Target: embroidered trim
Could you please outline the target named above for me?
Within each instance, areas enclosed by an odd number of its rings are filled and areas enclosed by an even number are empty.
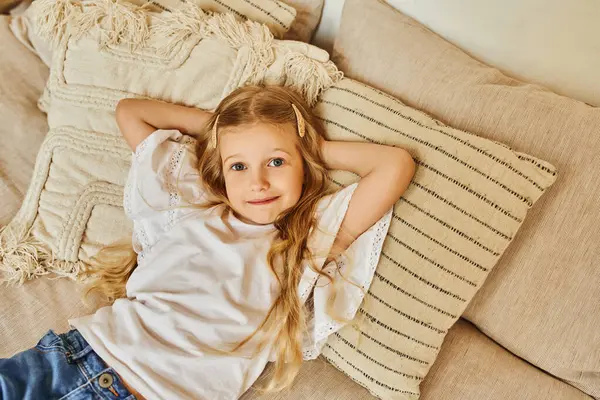
[[[180,146],[171,156],[169,163],[168,171],[166,171],[166,176],[167,188],[169,195],[167,218],[167,222],[164,228],[165,231],[170,230],[175,223],[175,218],[177,210],[174,208],[181,202],[181,197],[178,192],[177,181],[178,175],[182,166],[183,155],[184,151],[189,150],[189,146],[195,144],[195,139],[183,135],[178,138],[180,142]]]
[[[140,143],[138,145],[132,157],[132,161],[131,168],[135,170],[130,172],[130,176],[134,179],[127,179],[124,190],[124,200],[123,205],[127,216],[132,220],[133,214],[131,202],[132,197],[131,193],[134,189],[134,185],[132,185],[132,181],[137,181],[137,169],[138,163],[140,159],[145,152],[147,145],[148,141],[153,134],[152,134],[147,137]]]
[[[139,160],[144,153],[147,146],[147,144],[148,140],[143,140],[137,147],[134,155],[136,160]],[[149,135],[148,138],[150,137]]]
[[[139,143],[133,155],[130,176],[133,179],[127,179],[124,191],[124,199],[123,204],[126,215],[133,220],[132,191],[138,187],[133,183],[137,182],[138,171],[139,162],[146,150],[148,142],[152,134],[144,139],[141,143]],[[138,265],[144,257],[144,252],[149,246],[149,240],[141,222],[134,222],[133,224],[132,241],[132,245],[137,254]]]
[[[132,186],[128,178],[124,189],[124,193],[123,204],[125,213],[131,220],[133,215],[132,211],[131,202],[131,194]]]
[[[304,270],[308,273],[313,274],[315,274],[314,275],[305,286],[301,293],[299,295],[302,302],[303,303],[307,300],[310,290],[313,289],[317,279],[318,279],[319,275],[314,272],[310,267],[308,263],[309,262],[305,262]],[[302,281],[301,279],[301,283],[302,285]]]
[[[138,258],[143,258],[143,257],[147,251],[151,248],[151,244],[144,227],[142,222],[138,223],[134,223],[134,231],[135,231],[138,238],[139,242],[141,245],[141,251],[138,256]]]
[[[380,255],[389,225],[391,217],[391,210],[377,222],[369,244],[370,250],[368,261],[369,272],[363,282],[356,282],[364,290],[370,286],[379,261]],[[347,324],[330,320],[326,323],[314,328],[313,332],[309,333],[309,338],[314,334],[315,341],[307,347],[305,345],[302,351],[304,360],[311,360],[317,358],[330,335]],[[348,309],[343,317],[348,319],[353,318],[360,307],[364,296],[362,292],[358,294],[360,301],[356,309]],[[343,255],[337,259],[340,269],[342,269],[346,266],[347,258]],[[314,289],[315,278],[302,294],[303,297],[307,293],[309,289]],[[330,262],[324,270],[330,266],[334,262]],[[314,312],[310,318],[315,319]]]
[[[168,196],[168,210],[163,215],[157,218],[158,229],[164,232],[168,231],[175,224],[177,212],[176,206],[180,203],[182,197],[178,195],[177,180],[182,164],[185,150],[194,151],[195,143],[195,139],[182,134],[160,138],[156,146],[148,146],[149,138],[156,133],[153,133],[140,143],[136,149],[132,162],[132,179],[128,179],[124,193],[124,207],[127,215],[133,220],[133,212],[132,199],[136,196],[132,191],[137,189],[136,183],[139,174],[138,171],[141,160],[150,147],[156,148],[165,142],[170,141],[179,145],[170,155],[168,165],[164,170],[160,172],[165,185],[165,189]],[[134,221],[132,242],[137,241],[138,263],[141,263],[146,256],[151,250],[154,244],[150,239],[147,232],[148,227],[144,226],[146,221]]]

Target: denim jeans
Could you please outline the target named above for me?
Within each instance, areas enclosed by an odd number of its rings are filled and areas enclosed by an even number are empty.
[[[34,348],[18,353],[10,358],[0,360],[0,400],[43,400],[47,399],[74,400],[118,399],[125,400],[134,400],[135,398],[125,387],[119,377],[94,351],[77,330],[73,329],[67,333],[57,334],[50,330],[38,343]]]

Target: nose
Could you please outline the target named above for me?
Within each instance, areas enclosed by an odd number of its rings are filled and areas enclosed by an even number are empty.
[[[258,168],[253,171],[252,176],[251,186],[251,190],[257,192],[266,191],[270,186],[266,171],[265,172],[262,168]]]

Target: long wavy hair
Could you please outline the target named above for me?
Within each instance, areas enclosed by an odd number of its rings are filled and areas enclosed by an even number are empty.
[[[225,212],[233,211],[227,196],[219,149],[209,145],[214,125],[218,118],[217,126],[219,135],[230,128],[247,126],[259,123],[278,125],[291,123],[297,126],[297,119],[292,104],[299,110],[305,123],[305,136],[298,140],[298,148],[304,163],[305,176],[301,196],[295,206],[282,212],[273,223],[277,232],[267,256],[267,263],[277,278],[280,288],[280,292],[262,323],[253,333],[229,350],[218,351],[229,354],[237,354],[257,333],[263,333],[264,337],[254,354],[272,340],[277,355],[271,380],[262,388],[255,388],[266,392],[282,390],[291,384],[299,372],[302,362],[302,341],[307,322],[305,317],[309,311],[310,300],[302,304],[297,290],[306,265],[333,284],[333,278],[314,263],[315,255],[307,246],[309,236],[316,224],[315,213],[319,200],[331,192],[327,171],[321,150],[322,128],[301,96],[291,89],[278,86],[246,86],[235,91],[221,101],[199,135],[196,149],[200,174],[210,200],[196,207],[207,208],[224,205]],[[99,292],[112,301],[126,296],[126,283],[136,266],[136,255],[129,240],[102,249],[86,273],[90,281],[84,293],[84,298],[93,292]],[[329,299],[327,309],[332,311],[336,285],[332,285],[333,293]],[[349,322],[338,316],[332,316],[335,320]]]

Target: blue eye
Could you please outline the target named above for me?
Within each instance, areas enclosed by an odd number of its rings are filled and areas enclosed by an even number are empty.
[[[231,169],[235,171],[241,171],[245,169],[245,166],[241,163],[236,163],[231,165]]]
[[[285,161],[281,158],[276,158],[272,160],[271,160],[269,164],[268,165],[270,166],[279,167],[283,165]]]

